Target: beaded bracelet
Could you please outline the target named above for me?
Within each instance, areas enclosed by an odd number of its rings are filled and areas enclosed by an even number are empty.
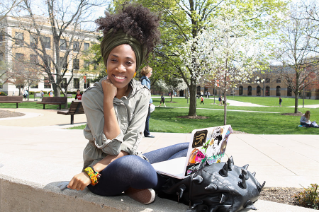
[[[90,167],[88,167],[84,169],[85,173],[87,173],[91,180],[91,185],[94,186],[98,183],[99,177],[100,179],[101,173],[100,175],[97,171],[96,173],[93,168],[89,166]]]

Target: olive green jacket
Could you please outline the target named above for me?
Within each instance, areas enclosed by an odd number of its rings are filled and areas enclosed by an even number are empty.
[[[121,132],[117,137],[111,140],[106,137],[103,131],[104,125],[103,100],[104,97],[101,82],[104,78],[99,82],[94,84],[94,87],[88,88],[82,96],[82,103],[87,119],[87,124],[84,130],[84,135],[89,141],[84,150],[83,156],[84,160],[84,169],[88,166],[93,165],[104,158],[107,155],[116,155],[123,151],[127,152],[129,154],[142,155],[136,151],[143,136],[146,118],[148,113],[149,102],[151,95],[149,89],[144,86],[139,82],[133,79],[131,80],[130,84],[132,88],[130,94],[119,99],[115,97],[113,100],[113,104]]]

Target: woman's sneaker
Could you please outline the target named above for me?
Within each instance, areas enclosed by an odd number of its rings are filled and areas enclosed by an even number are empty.
[[[153,202],[154,202],[155,198],[155,191],[152,189],[140,189],[130,188],[126,190],[125,193],[127,195],[131,198],[143,204],[149,204]]]

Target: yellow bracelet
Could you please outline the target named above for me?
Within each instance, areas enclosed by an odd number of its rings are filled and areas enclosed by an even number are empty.
[[[100,179],[101,173],[100,175],[97,171],[96,173],[93,168],[89,166],[90,167],[88,167],[84,169],[85,173],[87,173],[91,180],[91,185],[94,186],[98,183],[99,177]]]

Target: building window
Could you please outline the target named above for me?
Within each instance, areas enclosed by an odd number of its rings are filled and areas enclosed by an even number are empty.
[[[280,93],[280,86],[277,86],[276,89],[276,96],[281,96]]]
[[[281,83],[281,78],[278,78],[276,81],[276,83]]]
[[[265,83],[270,83],[270,78],[266,78],[265,81]]]
[[[239,95],[243,95],[243,86],[239,86]]]
[[[30,63],[33,64],[38,64],[38,59],[37,55],[35,55],[31,54],[30,57]]]
[[[66,50],[66,40],[65,39],[61,39],[60,42],[60,50]]]
[[[266,89],[265,96],[270,96],[270,87],[268,86],[266,86]]]
[[[3,89],[3,85],[4,84],[0,83],[0,89]]]
[[[84,87],[85,89],[91,86],[90,85],[91,80],[90,79],[86,79],[86,84],[84,81]]]
[[[51,85],[48,77],[45,77],[44,80],[44,88],[51,89]]]
[[[84,51],[87,51],[88,50],[90,45],[88,44],[90,43],[84,43]]]
[[[78,41],[74,41],[73,44],[73,51],[78,51],[76,52],[80,51],[80,43]]]
[[[30,44],[31,48],[35,48],[33,49],[37,48],[38,41],[37,37],[36,37],[32,35],[30,35]]]
[[[287,96],[292,96],[292,90],[290,86],[288,86],[287,89]]]
[[[67,78],[63,78],[62,81],[61,86],[62,88],[66,88],[67,84]]]
[[[90,62],[86,61],[84,61],[84,68],[88,68],[90,64]]]
[[[259,86],[257,86],[257,91],[256,92],[257,96],[261,96],[261,87]]]
[[[75,89],[79,89],[79,78],[74,78],[73,85]]]
[[[2,53],[0,53],[0,61],[4,61],[4,54]]]
[[[73,69],[79,69],[79,59],[73,59]]]
[[[38,84],[34,85],[31,85],[31,88],[38,88]]]
[[[50,49],[51,47],[51,38],[49,37],[42,37],[44,47]]]
[[[23,46],[24,40],[24,34],[19,32],[16,32],[15,35],[15,44],[18,45]]]
[[[24,63],[23,65],[24,59],[24,54],[18,53],[16,53],[15,56],[15,61],[13,65],[15,71],[24,71]]]
[[[65,57],[60,57],[60,65],[61,63],[62,65],[63,63],[62,68],[65,69],[67,69],[68,64],[67,63],[67,57],[64,62],[64,64],[63,62],[63,58]]]
[[[252,87],[250,86],[248,86],[248,96],[251,96],[252,94]]]

